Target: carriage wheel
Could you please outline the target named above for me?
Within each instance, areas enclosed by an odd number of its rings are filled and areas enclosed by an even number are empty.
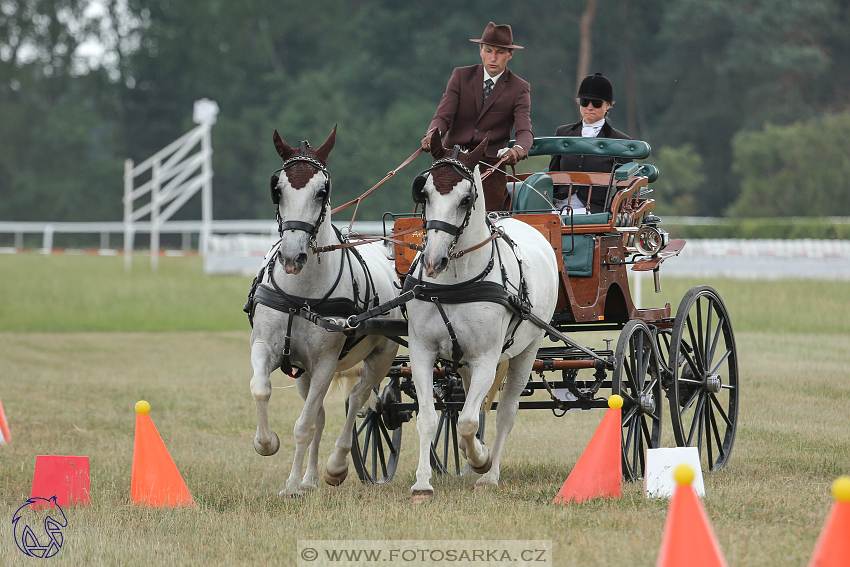
[[[646,449],[659,448],[661,433],[661,379],[660,364],[655,334],[645,322],[638,320],[633,320],[628,322],[620,334],[615,353],[615,365],[612,378],[613,382],[612,390],[623,398],[622,417],[622,450],[623,474],[629,480],[636,480],[643,477],[645,469]]]
[[[351,452],[351,457],[359,478],[363,483],[378,484],[383,484],[391,481],[397,469],[402,437],[402,430],[400,426],[392,430],[388,429],[383,418],[385,404],[391,402],[396,393],[392,382],[386,386],[383,394],[378,398],[374,409],[363,408],[358,414],[354,427]],[[346,414],[349,409],[348,401],[346,401]],[[373,392],[378,393],[377,385]]]
[[[698,447],[703,470],[709,471],[723,468],[729,461],[736,433],[738,413],[738,371],[737,352],[732,328],[726,307],[717,292],[707,285],[691,288],[683,297],[674,322],[668,359],[671,373],[671,385],[667,393],[670,404],[673,429],[678,446]]]
[[[446,409],[439,412],[439,418],[436,432],[431,445],[430,458],[432,470],[438,474],[458,475],[464,474],[470,470],[469,466],[459,449],[458,444],[457,423],[459,414],[457,410]],[[476,435],[477,439],[483,439],[485,412],[481,411],[479,415],[479,428]]]

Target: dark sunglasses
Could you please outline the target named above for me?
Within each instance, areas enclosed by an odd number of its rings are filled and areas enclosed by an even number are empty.
[[[590,104],[592,104],[594,108],[602,108],[604,101],[595,99],[580,98],[579,103],[581,107],[586,107]]]

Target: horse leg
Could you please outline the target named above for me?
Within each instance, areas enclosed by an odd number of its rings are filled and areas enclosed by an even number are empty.
[[[540,339],[531,343],[522,353],[510,360],[506,382],[497,411],[497,430],[491,453],[492,466],[475,484],[475,490],[498,486],[500,471],[500,458],[509,434],[514,424],[519,405],[520,396],[527,383],[536,355]]]
[[[273,361],[273,357],[265,343],[261,341],[254,341],[251,347],[251,361],[254,373],[250,383],[250,389],[256,405],[258,420],[258,426],[254,441],[255,450],[262,456],[271,456],[279,450],[280,442],[278,435],[270,428],[268,418],[268,402],[272,391],[270,375],[276,365]]]
[[[419,408],[417,419],[417,430],[419,437],[419,460],[416,472],[416,481],[411,490],[411,503],[418,504],[428,502],[433,498],[434,490],[430,483],[432,472],[430,461],[431,444],[437,427],[437,417],[433,399],[433,373],[435,358],[435,352],[421,353],[422,345],[418,345],[417,350],[411,342],[410,359],[414,383],[416,389]]]
[[[307,468],[300,485],[299,492],[303,493],[317,488],[318,476],[318,459],[319,447],[325,423],[325,410],[323,402],[319,407],[314,421],[315,427],[312,439],[309,448],[309,452],[307,460]]]
[[[293,430],[296,446],[292,467],[284,489],[280,492],[280,496],[297,496],[301,494],[301,476],[304,460],[309,448],[314,451],[318,451],[319,438],[316,437],[318,415],[323,409],[323,402],[333,374],[335,360],[318,363],[309,371],[296,380],[296,388],[305,402],[302,412],[296,422]]]
[[[457,428],[459,439],[458,446],[474,472],[481,474],[490,470],[490,454],[485,444],[475,437],[479,427],[479,411],[484,400],[488,393],[496,372],[496,367],[488,361],[482,364],[470,365],[472,372],[469,387],[463,409],[458,417]],[[498,360],[498,354],[494,354],[488,360]],[[487,361],[487,357],[480,359]]]
[[[354,425],[357,413],[367,400],[373,389],[387,374],[394,360],[397,349],[391,348],[392,352],[384,353],[373,352],[364,359],[363,375],[351,390],[349,398],[349,408],[342,431],[335,444],[335,451],[329,456],[326,467],[325,476],[326,483],[332,486],[339,486],[347,478],[349,463],[349,454],[351,450]]]

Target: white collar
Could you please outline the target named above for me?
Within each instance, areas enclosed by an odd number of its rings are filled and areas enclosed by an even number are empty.
[[[482,84],[486,83],[487,79],[489,79],[493,81],[493,82],[494,87],[497,83],[500,77],[504,74],[504,70],[496,76],[491,78],[485,68],[484,73],[484,77],[483,82]]]
[[[596,137],[605,123],[605,119],[604,118],[594,123],[588,124],[582,120],[582,137]]]

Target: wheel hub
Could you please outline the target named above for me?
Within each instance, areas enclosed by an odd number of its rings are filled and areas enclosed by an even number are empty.
[[[651,393],[647,393],[640,396],[640,407],[641,411],[645,414],[654,414],[656,407],[655,396]]]
[[[721,392],[722,388],[722,378],[718,375],[709,375],[706,379],[706,388],[709,392],[717,394]]]

